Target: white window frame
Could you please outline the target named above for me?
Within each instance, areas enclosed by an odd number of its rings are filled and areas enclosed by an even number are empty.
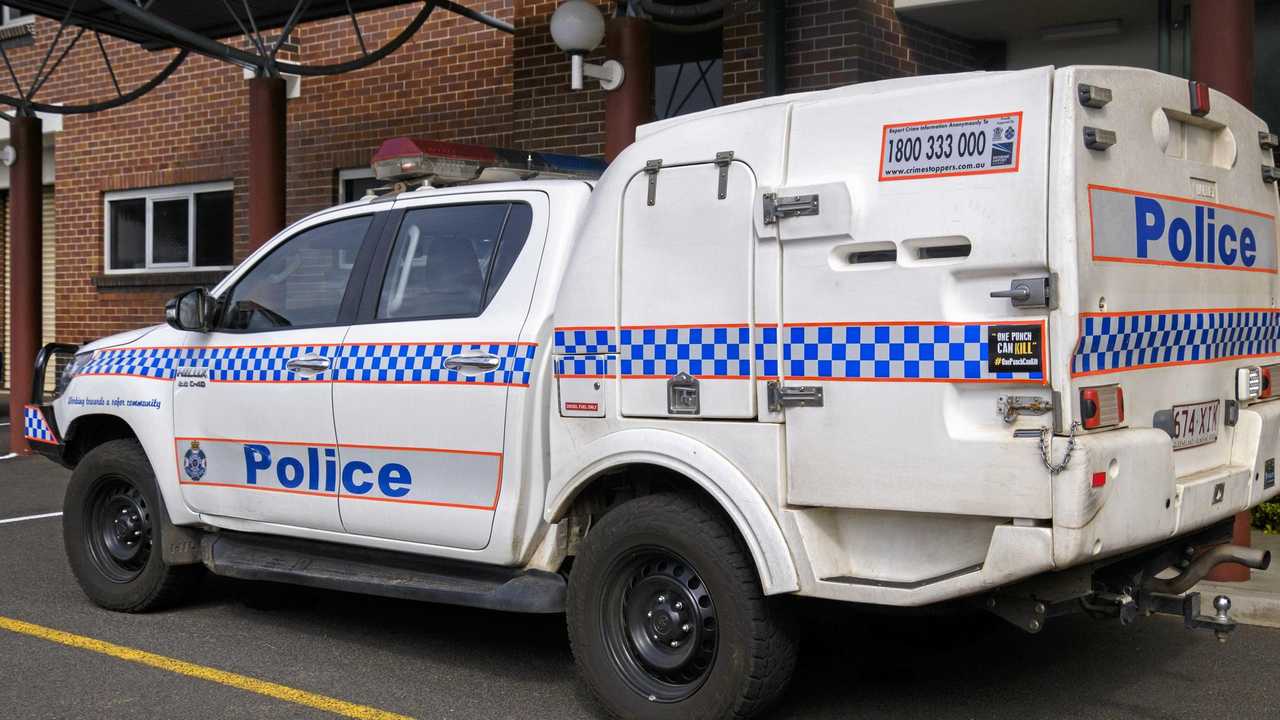
[[[234,190],[234,184],[230,181],[148,188],[135,190],[115,191],[104,193],[103,200],[103,260],[104,272],[109,275],[172,272],[176,270],[230,270],[236,265],[204,266],[195,265],[196,219],[195,195],[202,193]],[[111,268],[111,202],[145,199],[144,229],[144,240],[145,268]],[[188,204],[188,260],[183,263],[153,263],[153,203],[185,199]]]
[[[345,184],[347,180],[364,179],[375,178],[372,168],[366,167],[361,168],[356,168],[340,169],[338,172],[338,200],[339,204],[350,202],[361,198],[351,198],[345,197],[346,191]]]
[[[35,22],[35,14],[29,12],[26,16],[11,17],[10,14],[14,9],[7,5],[0,5],[0,26],[7,27],[18,26]]]

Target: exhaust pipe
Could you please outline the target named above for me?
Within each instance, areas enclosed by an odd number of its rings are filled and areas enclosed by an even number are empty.
[[[1187,591],[1206,576],[1217,565],[1225,563],[1238,563],[1257,570],[1265,570],[1270,566],[1271,556],[1269,551],[1227,544],[1212,547],[1198,557],[1184,570],[1177,576],[1166,579],[1151,577],[1144,582],[1143,589],[1147,591],[1172,595],[1179,595]]]

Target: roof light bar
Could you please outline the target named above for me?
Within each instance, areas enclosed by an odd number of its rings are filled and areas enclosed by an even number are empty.
[[[394,182],[411,183],[419,181],[438,186],[483,181],[525,180],[534,178],[549,179],[596,179],[603,173],[606,165],[602,160],[561,154],[533,152],[403,137],[386,140],[374,155],[371,163],[376,179]]]

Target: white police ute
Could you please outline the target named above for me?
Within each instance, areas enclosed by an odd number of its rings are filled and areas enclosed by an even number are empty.
[[[905,607],[965,600],[1036,633],[1050,617],[1077,609],[1124,621],[1163,612],[1224,637],[1234,626],[1225,596],[1205,608],[1192,586],[1223,561],[1265,570],[1268,554],[1230,544],[1232,517],[1275,495],[1280,440],[1276,137],[1245,107],[1201,84],[1134,68],[1077,67],[909,78],[758,100],[649,124],[606,170],[592,160],[401,139],[387,142],[373,160],[390,191],[314,214],[286,228],[212,289],[183,292],[166,307],[166,324],[41,354],[37,369],[62,368],[56,390],[27,408],[27,438],[74,471],[64,506],[66,553],[88,597],[109,610],[144,611],[177,601],[199,572],[518,612],[565,613],[581,676],[610,711],[629,718],[741,717],[758,714],[782,693],[796,661],[786,595]]]

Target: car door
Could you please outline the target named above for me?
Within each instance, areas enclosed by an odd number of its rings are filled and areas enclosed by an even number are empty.
[[[331,388],[332,367],[358,303],[372,250],[365,240],[376,235],[382,214],[364,210],[324,216],[303,226],[259,257],[218,296],[220,309],[213,332],[193,334],[177,358],[174,399],[175,460],[184,499],[194,510],[211,515],[340,532],[337,498],[338,471]]]
[[[334,379],[334,401],[340,457],[344,467],[339,503],[343,526],[348,533],[466,549],[486,548],[501,501],[518,491],[521,469],[518,454],[505,455],[507,416],[519,416],[525,402],[536,344],[521,340],[547,229],[547,196],[541,192],[498,191],[399,201],[374,263],[359,320],[347,336]]]

